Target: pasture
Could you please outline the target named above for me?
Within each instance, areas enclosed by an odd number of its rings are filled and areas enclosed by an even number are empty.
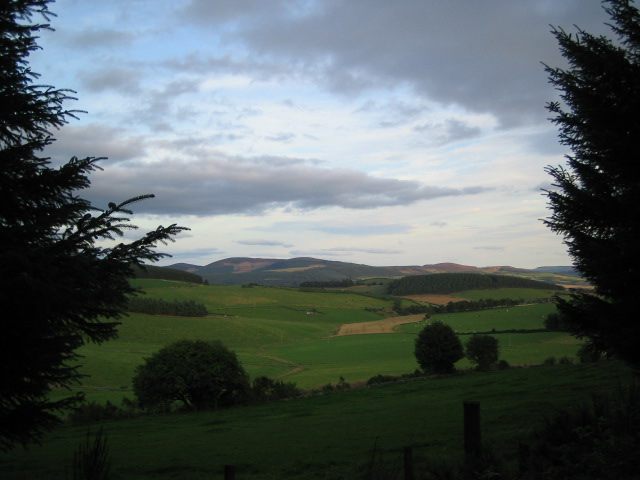
[[[516,288],[498,288],[500,289],[484,290],[469,290],[457,292],[451,295],[457,297],[461,297],[470,300],[476,301],[482,299],[500,299],[505,298],[518,299],[522,299],[526,302],[534,302],[543,299],[551,298],[556,294],[561,292],[555,290]]]
[[[251,377],[268,376],[292,382],[305,389],[319,388],[329,383],[337,383],[341,377],[350,383],[361,383],[378,374],[397,375],[413,372],[418,366],[413,354],[414,339],[424,322],[397,326],[395,333],[334,337],[340,326],[345,324],[381,321],[390,310],[392,301],[344,292],[300,291],[292,288],[221,286],[206,286],[159,280],[135,280],[136,284],[145,290],[148,297],[182,301],[193,300],[203,303],[211,314],[205,317],[179,317],[132,314],[122,319],[118,339],[101,345],[87,345],[81,348],[81,372],[88,376],[74,389],[85,391],[89,401],[120,403],[123,397],[133,398],[131,382],[136,366],[164,346],[179,339],[218,339],[235,352]],[[551,303],[474,312],[438,315],[438,319],[450,324],[460,333],[531,329],[540,329],[545,316],[555,308]],[[501,347],[501,357],[513,365],[541,364],[548,357],[574,356],[580,344],[574,338],[562,333],[546,332],[542,333],[496,333]],[[54,398],[68,395],[67,390],[53,392]],[[464,358],[456,365],[464,369],[469,365]],[[489,291],[482,291],[479,298],[487,298]],[[506,297],[505,292],[493,292],[500,298]],[[517,298],[523,297],[527,292],[517,291]]]
[[[222,477],[223,464],[234,464],[238,466],[237,478],[245,480],[262,480],[273,478],[338,480],[357,477],[371,457],[374,445],[387,460],[397,460],[404,446],[413,446],[417,472],[425,458],[455,460],[461,458],[463,441],[462,402],[466,400],[480,401],[483,441],[508,462],[516,460],[518,444],[556,408],[571,405],[578,399],[588,401],[593,395],[613,391],[631,378],[631,371],[622,364],[612,361],[593,364],[524,368],[430,379],[334,393],[257,406],[208,412],[151,416],[103,423],[111,446],[113,480],[155,480],[183,478],[208,480]],[[68,477],[73,451],[85,438],[88,427],[66,425],[56,429],[46,437],[43,445],[0,455],[0,477],[10,479],[41,479],[61,480]],[[344,350],[338,355],[346,361],[351,354]]]

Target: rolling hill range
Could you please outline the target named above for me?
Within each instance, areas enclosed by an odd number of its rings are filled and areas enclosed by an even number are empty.
[[[302,282],[343,280],[348,279],[398,278],[404,276],[443,273],[485,273],[514,276],[545,281],[565,286],[587,287],[586,282],[578,276],[572,267],[559,266],[541,267],[534,269],[517,268],[509,266],[476,267],[449,263],[430,264],[419,266],[374,266],[306,257],[287,259],[274,259],[238,257],[220,260],[204,266],[181,263],[169,265],[170,268],[181,270],[199,275],[212,284],[225,285],[239,285],[253,283],[271,286],[297,286]]]

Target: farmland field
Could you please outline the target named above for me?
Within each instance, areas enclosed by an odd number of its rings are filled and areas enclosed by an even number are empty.
[[[454,459],[461,457],[461,428],[451,428],[461,424],[461,401],[471,399],[482,401],[483,437],[508,456],[522,435],[526,435],[546,411],[601,390],[608,391],[631,374],[620,363],[534,367],[550,357],[574,357],[581,343],[566,333],[542,331],[544,318],[556,308],[549,302],[463,313],[441,314],[434,317],[454,327],[463,342],[474,332],[493,332],[500,345],[500,358],[519,368],[351,390],[264,405],[211,412],[144,417],[105,423],[112,447],[114,479],[221,478],[222,464],[238,464],[238,478],[253,480],[272,478],[313,479],[351,478],[366,462],[375,443],[383,455],[394,456],[405,445],[412,445],[419,463],[422,457]],[[288,288],[202,286],[156,280],[139,280],[148,297],[183,301],[192,299],[205,305],[210,314],[202,318],[133,314],[122,319],[118,340],[82,347],[82,372],[88,375],[77,389],[87,392],[88,401],[120,403],[123,397],[132,398],[131,382],[136,366],[162,347],[179,339],[218,339],[235,352],[252,379],[262,375],[293,382],[309,391],[342,381],[359,386],[373,376],[412,373],[418,366],[413,353],[415,337],[426,323],[420,315],[410,316],[391,333],[357,334],[358,329],[377,328],[382,321],[403,322],[391,314],[393,300],[341,292],[304,291]],[[66,425],[49,434],[43,446],[0,456],[0,478],[65,478],[73,450],[86,434],[86,427]],[[541,292],[498,292],[496,299],[513,295],[533,302]],[[486,291],[458,293],[468,297],[490,298]],[[471,366],[465,358],[455,365],[462,372],[468,372]],[[345,324],[351,324],[351,335],[335,335]],[[55,398],[68,395],[66,390],[52,392]]]
[[[341,325],[358,324],[351,330],[366,332],[367,326],[385,319],[381,312],[389,312],[393,301],[345,292],[300,291],[292,288],[205,286],[158,280],[137,280],[136,284],[145,289],[147,297],[181,301],[192,300],[203,303],[211,314],[205,317],[177,317],[154,315],[132,314],[122,319],[118,339],[101,345],[86,345],[79,350],[83,357],[81,372],[89,376],[75,389],[85,391],[90,401],[119,403],[123,397],[133,397],[131,383],[136,366],[165,345],[180,339],[218,339],[235,352],[251,377],[268,376],[294,382],[303,389],[317,388],[329,383],[335,384],[342,376],[347,382],[360,383],[377,374],[396,375],[413,372],[418,366],[413,355],[414,338],[424,326],[424,322],[396,326],[394,333],[334,337]],[[544,317],[555,309],[552,303],[523,306],[435,316],[461,333],[532,329],[542,329]],[[538,333],[496,333],[501,347],[501,358],[515,365],[541,364],[548,357],[574,356],[580,343],[566,334],[554,332]],[[508,289],[517,298],[526,297],[527,291]],[[54,399],[68,394],[67,390],[53,392]],[[470,367],[465,359],[456,364],[458,368]],[[488,298],[487,291],[475,292],[481,298]],[[504,298],[510,292],[499,292],[498,298]],[[468,297],[474,292],[464,292]],[[530,292],[534,296],[541,292]]]
[[[526,302],[532,302],[540,299],[551,298],[555,294],[560,292],[553,290],[535,289],[513,288],[499,288],[501,289],[481,290],[468,290],[454,293],[452,296],[461,297],[471,300],[490,299],[500,299],[505,298],[518,299],[522,299]]]
[[[529,329],[540,329],[544,328],[543,322],[547,315],[555,311],[555,305],[551,303],[540,303],[531,305],[500,308],[494,308],[480,311],[442,314],[435,315],[430,319],[437,319],[449,325],[456,331],[461,333],[488,332],[494,329],[497,331]],[[424,323],[420,324],[410,324],[400,327],[403,332],[416,334],[424,327]]]
[[[512,288],[499,288],[501,289],[481,290],[469,290],[453,293],[448,295],[440,294],[407,295],[402,297],[426,303],[431,303],[439,305],[445,305],[450,302],[455,302],[465,300],[477,301],[482,299],[486,300],[491,299],[499,300],[504,298],[517,299],[521,299],[527,302],[535,302],[544,299],[552,298],[559,291],[551,290]]]

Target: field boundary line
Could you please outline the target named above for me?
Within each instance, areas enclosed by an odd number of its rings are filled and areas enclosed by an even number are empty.
[[[301,365],[291,362],[287,360],[257,352],[254,355],[277,362],[278,362],[284,365],[287,365],[295,368],[273,378],[277,380],[286,377],[303,371],[307,369]]]

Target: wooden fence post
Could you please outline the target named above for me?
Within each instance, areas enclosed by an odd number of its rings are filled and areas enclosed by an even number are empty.
[[[480,403],[476,401],[464,401],[464,450],[466,454],[479,454],[481,450],[481,437],[480,414]]]
[[[403,455],[404,459],[404,480],[414,480],[413,466],[413,462],[412,447],[404,447]]]
[[[235,465],[224,465],[224,480],[235,480],[235,472],[236,468]]]

